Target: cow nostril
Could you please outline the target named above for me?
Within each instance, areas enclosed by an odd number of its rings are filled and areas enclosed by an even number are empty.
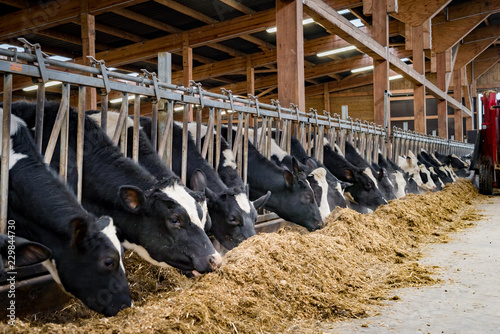
[[[220,254],[216,253],[218,254],[210,255],[209,258],[209,263],[212,269],[217,269],[222,263],[222,259],[220,255]]]

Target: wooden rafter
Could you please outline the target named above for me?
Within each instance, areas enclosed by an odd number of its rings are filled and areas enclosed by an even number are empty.
[[[49,2],[24,9],[2,16],[0,23],[0,40],[17,37],[25,34],[43,29],[47,29],[61,24],[66,23],[78,18],[80,14],[80,2],[76,1],[62,1],[58,2]],[[133,5],[147,1],[148,0],[126,0],[122,1],[114,0],[103,0],[99,1],[93,1],[89,3],[89,14],[96,15],[112,10],[115,8],[121,8]],[[46,13],[51,13],[51,15],[46,15]]]
[[[433,39],[432,51],[439,53],[443,52],[455,45],[479,25],[489,14],[478,14],[465,18],[438,24],[433,23],[432,30],[432,41]]]
[[[56,30],[52,29],[48,29],[44,30],[41,30],[37,32],[37,34],[49,37],[55,39],[73,44],[80,45],[82,45],[81,39],[72,35],[60,32]],[[100,43],[95,43],[95,45],[96,49],[101,50],[107,50],[108,48],[109,47],[104,44]]]
[[[155,28],[171,33],[181,33],[182,30],[170,25],[165,23],[135,12],[124,8],[116,8],[111,11],[121,16],[126,17],[132,20],[137,21]]]
[[[255,11],[248,7],[242,4],[238,1],[234,0],[219,0],[219,1],[224,3],[238,10],[243,13],[248,14],[254,13]]]
[[[452,0],[398,0],[398,13],[393,13],[390,15],[398,20],[412,26],[418,26],[422,25],[425,21],[432,18],[439,12],[445,8]]]
[[[491,45],[496,41],[496,37],[487,39],[474,42],[467,43],[461,44],[455,63],[455,69],[461,69],[469,63],[484,51]]]
[[[500,27],[498,26],[489,26],[485,27],[477,28],[471,32],[463,39],[463,43],[468,43],[478,41],[495,37],[497,38],[500,37]]]

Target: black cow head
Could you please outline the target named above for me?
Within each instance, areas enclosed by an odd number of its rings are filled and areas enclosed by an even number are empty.
[[[65,243],[53,243],[52,249],[52,258],[44,263],[56,281],[69,293],[81,300],[90,308],[107,316],[114,316],[122,309],[131,306],[131,298],[122,260],[122,249],[117,237],[113,221],[110,217],[102,217],[94,223],[90,223],[90,219],[76,218],[69,223],[72,235],[70,240]]]
[[[280,217],[286,220],[293,222],[306,228],[310,231],[316,230],[322,228],[322,221],[317,202],[316,202],[313,191],[307,180],[307,176],[301,169],[296,159],[292,158],[292,171],[283,167],[283,176],[282,191],[272,193],[266,205],[272,211],[279,207]]]
[[[130,212],[134,214],[141,223],[121,224],[122,234],[127,236],[123,243],[125,247],[135,250],[138,254],[153,264],[164,266],[169,265],[185,271],[195,271],[201,273],[213,271],[221,264],[221,257],[215,250],[204,230],[202,221],[203,211],[192,196],[190,196],[183,185],[179,183],[177,177],[171,177],[163,180],[147,191],[143,191],[135,186],[121,186],[119,192],[119,197],[123,206]],[[178,202],[183,202],[182,207]]]
[[[376,176],[376,178],[378,182],[379,188],[382,194],[386,200],[391,200],[396,199],[394,186],[395,185],[391,182],[389,174],[385,168],[380,168]]]
[[[350,169],[345,169],[345,179],[346,179],[353,184],[345,188],[345,194],[346,198],[357,205],[368,208],[371,210],[375,210],[379,206],[387,203],[382,194],[373,181],[363,170],[354,171]]]
[[[20,237],[9,236],[0,233],[0,277],[4,270],[4,264],[10,272],[14,267],[18,267],[27,266],[42,262],[50,258],[51,254],[50,249],[43,245],[35,242],[30,241]]]
[[[407,193],[418,194],[420,193],[419,188],[416,182],[412,176],[407,172],[406,173],[405,171],[404,176],[406,183],[405,192]]]

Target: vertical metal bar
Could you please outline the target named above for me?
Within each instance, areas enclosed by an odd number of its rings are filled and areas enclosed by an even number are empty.
[[[205,143],[207,143],[208,147],[208,161],[211,166],[214,166],[214,133],[215,115],[215,111],[213,107],[209,107],[209,118],[207,135],[205,138]],[[218,132],[215,136],[219,137],[222,135]],[[203,151],[204,153],[205,151],[205,147]]]
[[[250,114],[246,112],[245,117],[245,127],[244,131],[243,148],[243,156],[242,160],[243,168],[243,180],[244,184],[247,184],[248,172],[248,150],[249,130]]]
[[[287,144],[287,148],[286,150],[289,155],[291,154],[291,145],[292,127],[292,122],[293,121],[289,120],[287,122],[287,138],[286,140]]]
[[[108,105],[108,97],[110,97],[106,94],[103,94],[101,97],[101,128],[107,133],[107,123]]]
[[[187,166],[188,144],[188,125],[190,109],[188,104],[187,103],[184,107],[183,116],[183,122],[182,145],[182,151],[181,174],[181,179],[183,183],[184,184],[188,184],[186,183],[187,177]]]
[[[67,169],[68,161],[68,154],[69,146],[68,142],[69,138],[69,109],[70,105],[69,101],[70,97],[70,83],[63,83],[62,96],[62,101],[66,101],[63,119],[61,127],[60,138],[60,156],[59,173],[62,179],[66,182],[67,180],[67,175],[68,167]]]
[[[151,135],[151,142],[154,149],[157,150],[158,136],[158,115],[159,101],[155,100],[152,104],[152,114]]]
[[[231,109],[231,113],[229,114],[228,121],[228,125],[227,123],[228,129],[228,133],[232,134],[233,117],[232,112],[233,112]],[[233,147],[233,139],[231,134],[229,137],[228,135],[228,140],[229,147]]]
[[[221,109],[217,109],[216,114],[216,125],[217,133],[216,148],[215,157],[216,161],[215,164],[215,168],[217,171],[220,162],[221,146],[221,142],[220,137],[222,126],[221,113],[222,113]],[[232,133],[228,131],[228,139],[232,137]]]
[[[77,157],[77,171],[78,175],[77,194],[77,199],[81,204],[82,196],[82,177],[83,167],[84,145],[84,128],[85,124],[86,96],[86,86],[78,86],[78,117],[77,140],[77,145],[76,149]]]
[[[65,118],[64,118],[69,105],[68,106],[69,100],[62,98],[60,103],[58,112],[48,143],[44,156],[44,160],[46,164],[50,164],[60,132],[62,124]],[[62,93],[62,97],[66,96],[65,95],[65,86],[63,83]]]
[[[174,108],[174,104],[171,100],[167,105],[167,124],[165,128],[167,138],[166,143],[166,163],[169,168],[172,169],[173,161],[173,132]]]
[[[12,92],[12,85],[13,75],[5,73],[4,78],[3,116],[2,119],[2,144],[1,161],[0,184],[1,188],[0,221],[0,233],[6,233],[7,222],[8,202],[9,172],[9,157],[11,148],[10,146],[11,114]]]
[[[272,128],[271,123],[272,125],[271,119],[268,123],[267,134],[267,148],[266,152],[267,152],[266,156],[269,160],[271,156],[271,146],[272,132]]]
[[[119,140],[122,133],[122,129],[123,125],[126,121],[126,117],[128,117],[128,93],[122,93],[122,102],[120,112],[114,133],[112,138],[113,144],[118,145]]]
[[[140,111],[140,95],[136,93],[134,100],[134,114],[133,135],[133,148],[132,157],[135,162],[138,162],[139,156],[139,143]]]
[[[36,110],[35,133],[35,142],[38,148],[39,152],[42,152],[43,128],[44,113],[45,93],[45,87],[44,83],[39,83],[37,91]]]
[[[201,152],[201,133],[202,113],[202,109],[199,107],[197,107],[196,110],[196,146],[199,152],[200,150]]]
[[[258,151],[258,126],[259,120],[257,116],[252,116],[253,118],[254,123],[253,130],[253,143],[254,145],[257,149]]]

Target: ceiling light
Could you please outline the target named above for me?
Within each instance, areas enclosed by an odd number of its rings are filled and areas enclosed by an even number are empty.
[[[109,101],[109,103],[117,103],[122,102],[123,98],[121,97],[119,98],[117,98]],[[131,100],[135,98],[135,95],[129,95],[128,98],[128,100]],[[144,95],[140,95],[140,97],[145,97]]]
[[[352,73],[354,73],[370,70],[374,68],[374,66],[372,65],[364,67],[363,67],[351,70]]]
[[[361,21],[360,19],[355,19],[348,21],[356,27],[359,28],[359,27],[363,27],[364,25]]]
[[[175,107],[174,110],[175,111],[183,111],[185,107],[183,106],[177,106],[179,107]]]
[[[336,12],[341,15],[342,15],[350,13],[350,10],[348,9],[344,9]]]
[[[49,56],[48,59],[50,59],[60,61],[66,62],[67,61],[72,60],[72,58],[56,55],[52,56]]]
[[[389,77],[389,80],[394,80],[398,79],[403,78],[403,76],[399,74],[398,75],[394,75]]]
[[[303,25],[306,25],[314,22],[315,21],[311,18],[307,18],[302,21]],[[277,31],[277,27],[272,27],[265,30],[269,33],[273,33]]]
[[[45,87],[49,87],[59,85],[63,83],[59,81],[50,81],[44,84]],[[32,85],[34,86],[30,86],[23,88],[23,91],[33,91],[38,89],[38,85]]]
[[[405,58],[407,57],[399,59],[404,62],[409,61],[409,58]]]
[[[343,52],[356,49],[356,46],[350,45],[352,46],[349,46],[332,50],[324,52],[318,53],[317,55],[318,57],[322,57],[326,56]]]
[[[2,44],[0,44],[0,48],[4,49],[15,48],[19,52],[24,52],[24,48],[22,47],[20,47],[4,43]]]

